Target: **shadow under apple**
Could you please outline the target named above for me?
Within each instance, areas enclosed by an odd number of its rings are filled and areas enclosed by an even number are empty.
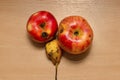
[[[86,51],[80,54],[75,55],[73,54],[68,53],[64,51],[63,52],[63,57],[64,57],[70,60],[78,62],[79,61],[80,62],[88,56],[90,52],[92,45],[86,50]]]
[[[29,40],[30,44],[34,46],[39,49],[42,48],[44,48],[46,43],[41,43],[34,41],[31,37],[31,35],[30,37],[27,33],[26,35],[28,40]]]

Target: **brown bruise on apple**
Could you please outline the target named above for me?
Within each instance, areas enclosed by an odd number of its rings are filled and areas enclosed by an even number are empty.
[[[46,25],[45,21],[44,23],[43,21],[42,24],[41,22],[39,26],[44,29],[44,28]]]
[[[43,38],[47,38],[48,37],[48,33],[46,32],[42,32],[42,36]]]
[[[42,22],[39,24],[39,28],[41,28],[42,32],[41,34],[42,38],[48,38],[50,33],[50,29],[48,33],[48,29],[47,31],[46,28],[47,23],[46,22]]]
[[[66,26],[67,25],[61,24],[58,31],[59,34],[64,34],[65,30],[67,29]]]

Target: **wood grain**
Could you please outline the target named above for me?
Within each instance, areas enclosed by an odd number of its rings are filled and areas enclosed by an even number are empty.
[[[94,39],[93,44],[88,54],[77,61],[74,61],[65,56],[65,53],[62,59],[58,69],[58,80],[120,80],[120,27],[120,0],[0,0],[0,80],[54,80],[55,68],[51,62],[47,59],[45,52],[44,46],[41,46],[31,41],[28,36],[26,30],[26,25],[27,21],[31,14],[40,10],[45,10],[49,11],[54,14],[54,16],[57,18],[58,24],[64,17],[72,15],[78,15],[82,16],[87,19],[93,29],[94,33]]]

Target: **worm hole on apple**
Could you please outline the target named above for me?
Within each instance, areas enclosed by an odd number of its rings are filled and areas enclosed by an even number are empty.
[[[48,37],[48,33],[46,32],[42,32],[42,36],[43,38],[47,38]]]
[[[45,24],[47,23],[44,22],[40,23],[39,27],[40,26],[42,28],[43,28],[47,25]]]

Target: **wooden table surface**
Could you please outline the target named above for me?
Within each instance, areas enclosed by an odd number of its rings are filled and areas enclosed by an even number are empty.
[[[75,61],[68,56],[67,57],[65,53],[63,53],[64,55],[61,60],[61,62],[58,69],[58,80],[120,80],[120,0],[0,0],[0,80],[54,80],[55,68],[51,62],[47,59],[45,52],[44,46],[42,46],[36,43],[33,43],[28,37],[26,30],[26,25],[27,21],[31,14],[40,10],[46,10],[52,13],[57,18],[58,24],[64,17],[68,16],[73,15],[78,15],[82,16],[87,19],[93,29],[94,33],[94,37],[93,44],[91,48],[87,54],[85,55],[78,56],[79,60]]]

